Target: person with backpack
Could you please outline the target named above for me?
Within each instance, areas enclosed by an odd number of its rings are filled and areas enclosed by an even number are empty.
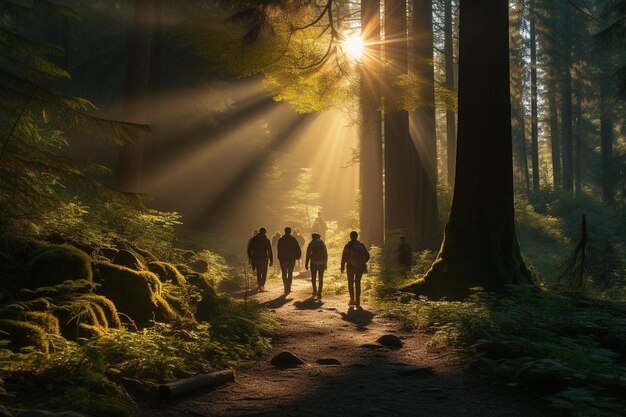
[[[370,256],[365,246],[357,240],[358,234],[355,230],[350,233],[350,240],[345,246],[342,254],[341,265],[341,270],[342,274],[347,268],[348,286],[350,297],[349,306],[353,306],[360,307],[361,281],[363,273],[367,273],[367,266]]]
[[[296,260],[301,258],[301,249],[295,237],[291,235],[291,228],[289,227],[284,228],[285,234],[279,239],[277,247],[278,247],[278,257],[280,264],[282,274],[282,278],[284,286],[284,293],[288,295],[291,291],[291,286],[293,278],[293,272]]]
[[[260,228],[258,234],[252,237],[248,243],[247,252],[253,271],[256,271],[257,278],[258,292],[265,292],[265,285],[267,277],[268,262],[269,260],[269,266],[273,266],[273,255],[271,243],[267,237],[265,228]]]
[[[309,271],[309,264],[311,268],[311,273],[313,292],[312,296],[320,300],[322,299],[323,279],[324,272],[327,268],[327,264],[328,258],[327,249],[324,243],[320,238],[320,234],[313,232],[311,241],[307,247],[305,263],[305,269]],[[317,284],[317,278],[319,275],[319,284]]]

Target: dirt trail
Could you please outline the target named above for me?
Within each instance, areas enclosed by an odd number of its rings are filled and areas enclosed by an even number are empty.
[[[287,297],[282,296],[282,284],[279,279],[270,281],[267,292],[253,295],[251,299],[266,306],[274,311],[279,322],[281,336],[275,341],[272,351],[252,365],[237,370],[236,381],[231,384],[163,404],[153,403],[143,407],[144,416],[336,416],[340,417],[361,416],[466,416],[479,417],[548,416],[549,414],[539,402],[507,390],[466,372],[458,363],[426,348],[427,337],[418,333],[400,332],[398,323],[386,317],[384,313],[364,306],[364,310],[347,310],[347,296],[326,295],[322,302],[316,302],[309,298],[311,291],[309,278],[296,277],[293,284],[293,292]],[[270,365],[271,356],[282,351],[290,351],[306,361],[305,365],[293,369],[279,370]],[[404,347],[399,350],[360,347],[365,344],[375,344],[377,339],[384,334],[395,334],[403,340]],[[408,376],[399,375],[398,370],[405,364],[432,368],[433,373]],[[316,363],[319,358],[337,358],[342,366],[323,366]]]

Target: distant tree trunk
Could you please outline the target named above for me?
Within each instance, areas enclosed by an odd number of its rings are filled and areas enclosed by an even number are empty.
[[[433,249],[439,246],[441,237],[438,232],[438,219],[437,186],[438,178],[436,124],[435,115],[435,98],[433,52],[432,0],[413,0],[412,20],[413,38],[412,46],[414,71],[421,81],[421,88],[414,93],[420,96],[420,108],[410,113],[410,131],[413,143],[417,151],[417,165],[413,168],[416,182],[414,207],[416,243],[415,250]]]
[[[571,34],[571,13],[568,7],[564,7],[561,12],[565,14],[562,26],[563,34],[563,43],[561,46],[561,53],[563,56],[560,78],[561,90],[560,96],[561,100],[561,133],[563,180],[563,189],[569,192],[573,192],[573,142],[572,119],[572,62],[571,51],[572,47]]]
[[[135,0],[133,16],[128,42],[126,75],[124,95],[125,107],[125,115],[128,121],[139,123],[146,123],[149,116],[146,107],[142,102],[147,96],[149,92],[150,72],[150,64],[152,51],[151,47],[155,9],[154,0]],[[123,191],[132,192],[139,192],[144,146],[144,137],[139,136],[131,143],[127,143],[121,147],[118,161],[117,174],[118,187]]]
[[[521,169],[526,189],[530,190],[531,187],[530,182],[530,175],[528,163],[527,141],[526,136],[526,116],[524,103],[523,99],[523,95],[521,93],[520,97],[518,110],[519,124],[519,138],[520,154]]]
[[[361,241],[369,245],[382,245],[384,240],[383,181],[383,164],[381,98],[381,92],[379,80],[381,51],[380,50],[380,0],[361,0],[362,37],[367,46],[361,67],[360,102],[360,138],[361,142],[360,159],[360,180],[361,204],[360,215]]]
[[[451,92],[455,87],[454,57],[453,36],[452,0],[445,0],[444,13],[444,39],[446,86]],[[453,190],[454,184],[456,157],[456,127],[455,112],[451,110],[446,110],[446,129],[447,151],[447,179],[449,188]]]
[[[574,145],[574,174],[575,194],[580,195],[582,191],[582,155],[583,151],[582,148],[582,112],[581,108],[582,94],[581,80],[577,77],[575,84],[576,98],[576,105],[574,115],[575,126]]]
[[[385,103],[384,129],[385,197],[385,218],[386,238],[391,239],[398,234],[405,234],[409,242],[415,245],[414,196],[415,175],[414,168],[417,158],[416,151],[410,136],[408,115],[407,111],[401,109],[403,104],[397,100],[401,95],[399,89],[394,83],[399,76],[407,73],[407,17],[406,2],[402,0],[385,0],[385,58],[391,64],[387,66],[386,76],[387,84],[384,91]]]
[[[613,167],[613,121],[609,96],[609,84],[607,80],[610,77],[604,73],[601,81],[600,102],[600,125],[601,147],[602,173],[602,191],[604,203],[610,206],[614,205],[615,201],[615,191]]]
[[[537,67],[536,36],[536,25],[534,11],[534,0],[531,0],[529,12],[530,16],[530,38],[531,64],[531,152],[533,179],[533,190],[538,191],[540,186],[539,165],[538,127],[537,91]]]
[[[452,208],[443,243],[437,259],[425,277],[407,288],[414,291],[434,296],[463,297],[469,293],[469,288],[480,286],[488,290],[502,290],[505,284],[531,283],[531,276],[522,259],[515,232],[513,192],[511,113],[509,86],[508,0],[461,0],[460,17],[459,131],[458,136],[457,168]]]
[[[549,117],[551,148],[552,169],[553,177],[553,187],[555,191],[561,188],[561,181],[562,177],[561,166],[561,148],[560,144],[557,93],[556,88],[551,88],[548,95]],[[553,85],[556,81],[556,77],[554,76],[554,72],[552,69],[552,75]]]

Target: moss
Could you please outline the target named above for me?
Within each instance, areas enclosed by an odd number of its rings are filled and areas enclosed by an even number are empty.
[[[115,304],[109,299],[101,295],[91,294],[87,294],[81,297],[81,298],[89,301],[93,304],[98,306],[103,312],[108,328],[121,328],[121,322]]]
[[[78,325],[79,337],[84,338],[90,338],[103,336],[105,334],[105,330],[102,326],[92,325],[85,323],[81,323]]]
[[[178,271],[183,275],[185,276],[195,273],[185,264],[176,264],[175,266]]]
[[[133,251],[140,255],[146,263],[147,262],[153,262],[158,261],[158,258],[153,254],[149,251],[136,246],[132,246]]]
[[[0,319],[0,331],[1,331],[7,334],[0,336],[9,340],[10,341],[6,348],[16,352],[25,347],[33,347],[45,353],[49,353],[49,343],[47,339],[45,331],[37,325],[31,322],[14,320]]]
[[[155,313],[155,320],[162,322],[168,322],[177,321],[179,322],[183,320],[183,316],[177,312],[167,300],[164,296],[160,295],[156,295],[155,299],[157,306]]]
[[[98,254],[107,259],[111,262],[115,257],[119,251],[117,249],[113,248],[101,248],[98,250]]]
[[[170,281],[177,285],[182,286],[186,284],[186,279],[178,270],[174,265],[164,262],[160,262],[151,262],[147,264],[148,270],[156,274],[162,282]]]
[[[206,273],[208,270],[208,263],[204,260],[193,260],[195,261],[189,263],[190,268],[195,272],[202,273]]]
[[[161,284],[159,278],[154,273],[147,271],[136,271],[122,266],[104,262],[97,262],[95,274],[96,280],[100,285],[98,292],[111,300],[120,312],[127,315],[139,324],[143,324],[153,319],[153,314],[159,310],[159,298],[161,294]]]
[[[27,288],[33,289],[41,287],[58,285],[67,280],[83,280],[92,281],[92,277],[91,260],[87,254],[69,245],[50,245],[37,250],[29,264],[28,273]]]
[[[115,256],[112,262],[114,264],[138,271],[145,269],[142,261],[132,252],[128,250],[120,250]]]
[[[49,334],[60,335],[60,327],[58,318],[49,312],[33,311],[28,311],[23,313],[25,321],[31,322],[39,327]]]

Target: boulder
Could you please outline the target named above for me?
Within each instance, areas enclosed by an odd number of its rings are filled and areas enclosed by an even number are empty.
[[[99,254],[110,261],[114,261],[113,260],[118,253],[119,252],[117,249],[113,248],[100,248],[99,250]]]
[[[83,280],[92,281],[92,276],[91,259],[87,254],[69,245],[50,245],[37,250],[29,264],[28,269],[28,276],[26,287],[30,289],[57,285],[69,280]]]
[[[378,343],[390,349],[395,350],[401,349],[403,346],[403,342],[397,336],[389,334],[382,336],[378,339],[377,340]]]
[[[140,271],[144,269],[144,267],[142,263],[136,255],[131,252],[127,250],[120,250],[114,257],[112,262],[113,264],[122,266],[136,271]]]
[[[292,353],[287,351],[283,351],[272,357],[271,362],[272,365],[280,369],[295,368],[306,363],[301,359]]]
[[[194,261],[189,263],[189,267],[195,272],[200,273],[206,273],[208,270],[208,264],[206,261],[202,260],[196,260]]]
[[[27,311],[23,313],[23,315],[25,320],[34,324],[43,329],[46,333],[56,335],[60,335],[60,326],[58,318],[49,312],[35,311]]]

